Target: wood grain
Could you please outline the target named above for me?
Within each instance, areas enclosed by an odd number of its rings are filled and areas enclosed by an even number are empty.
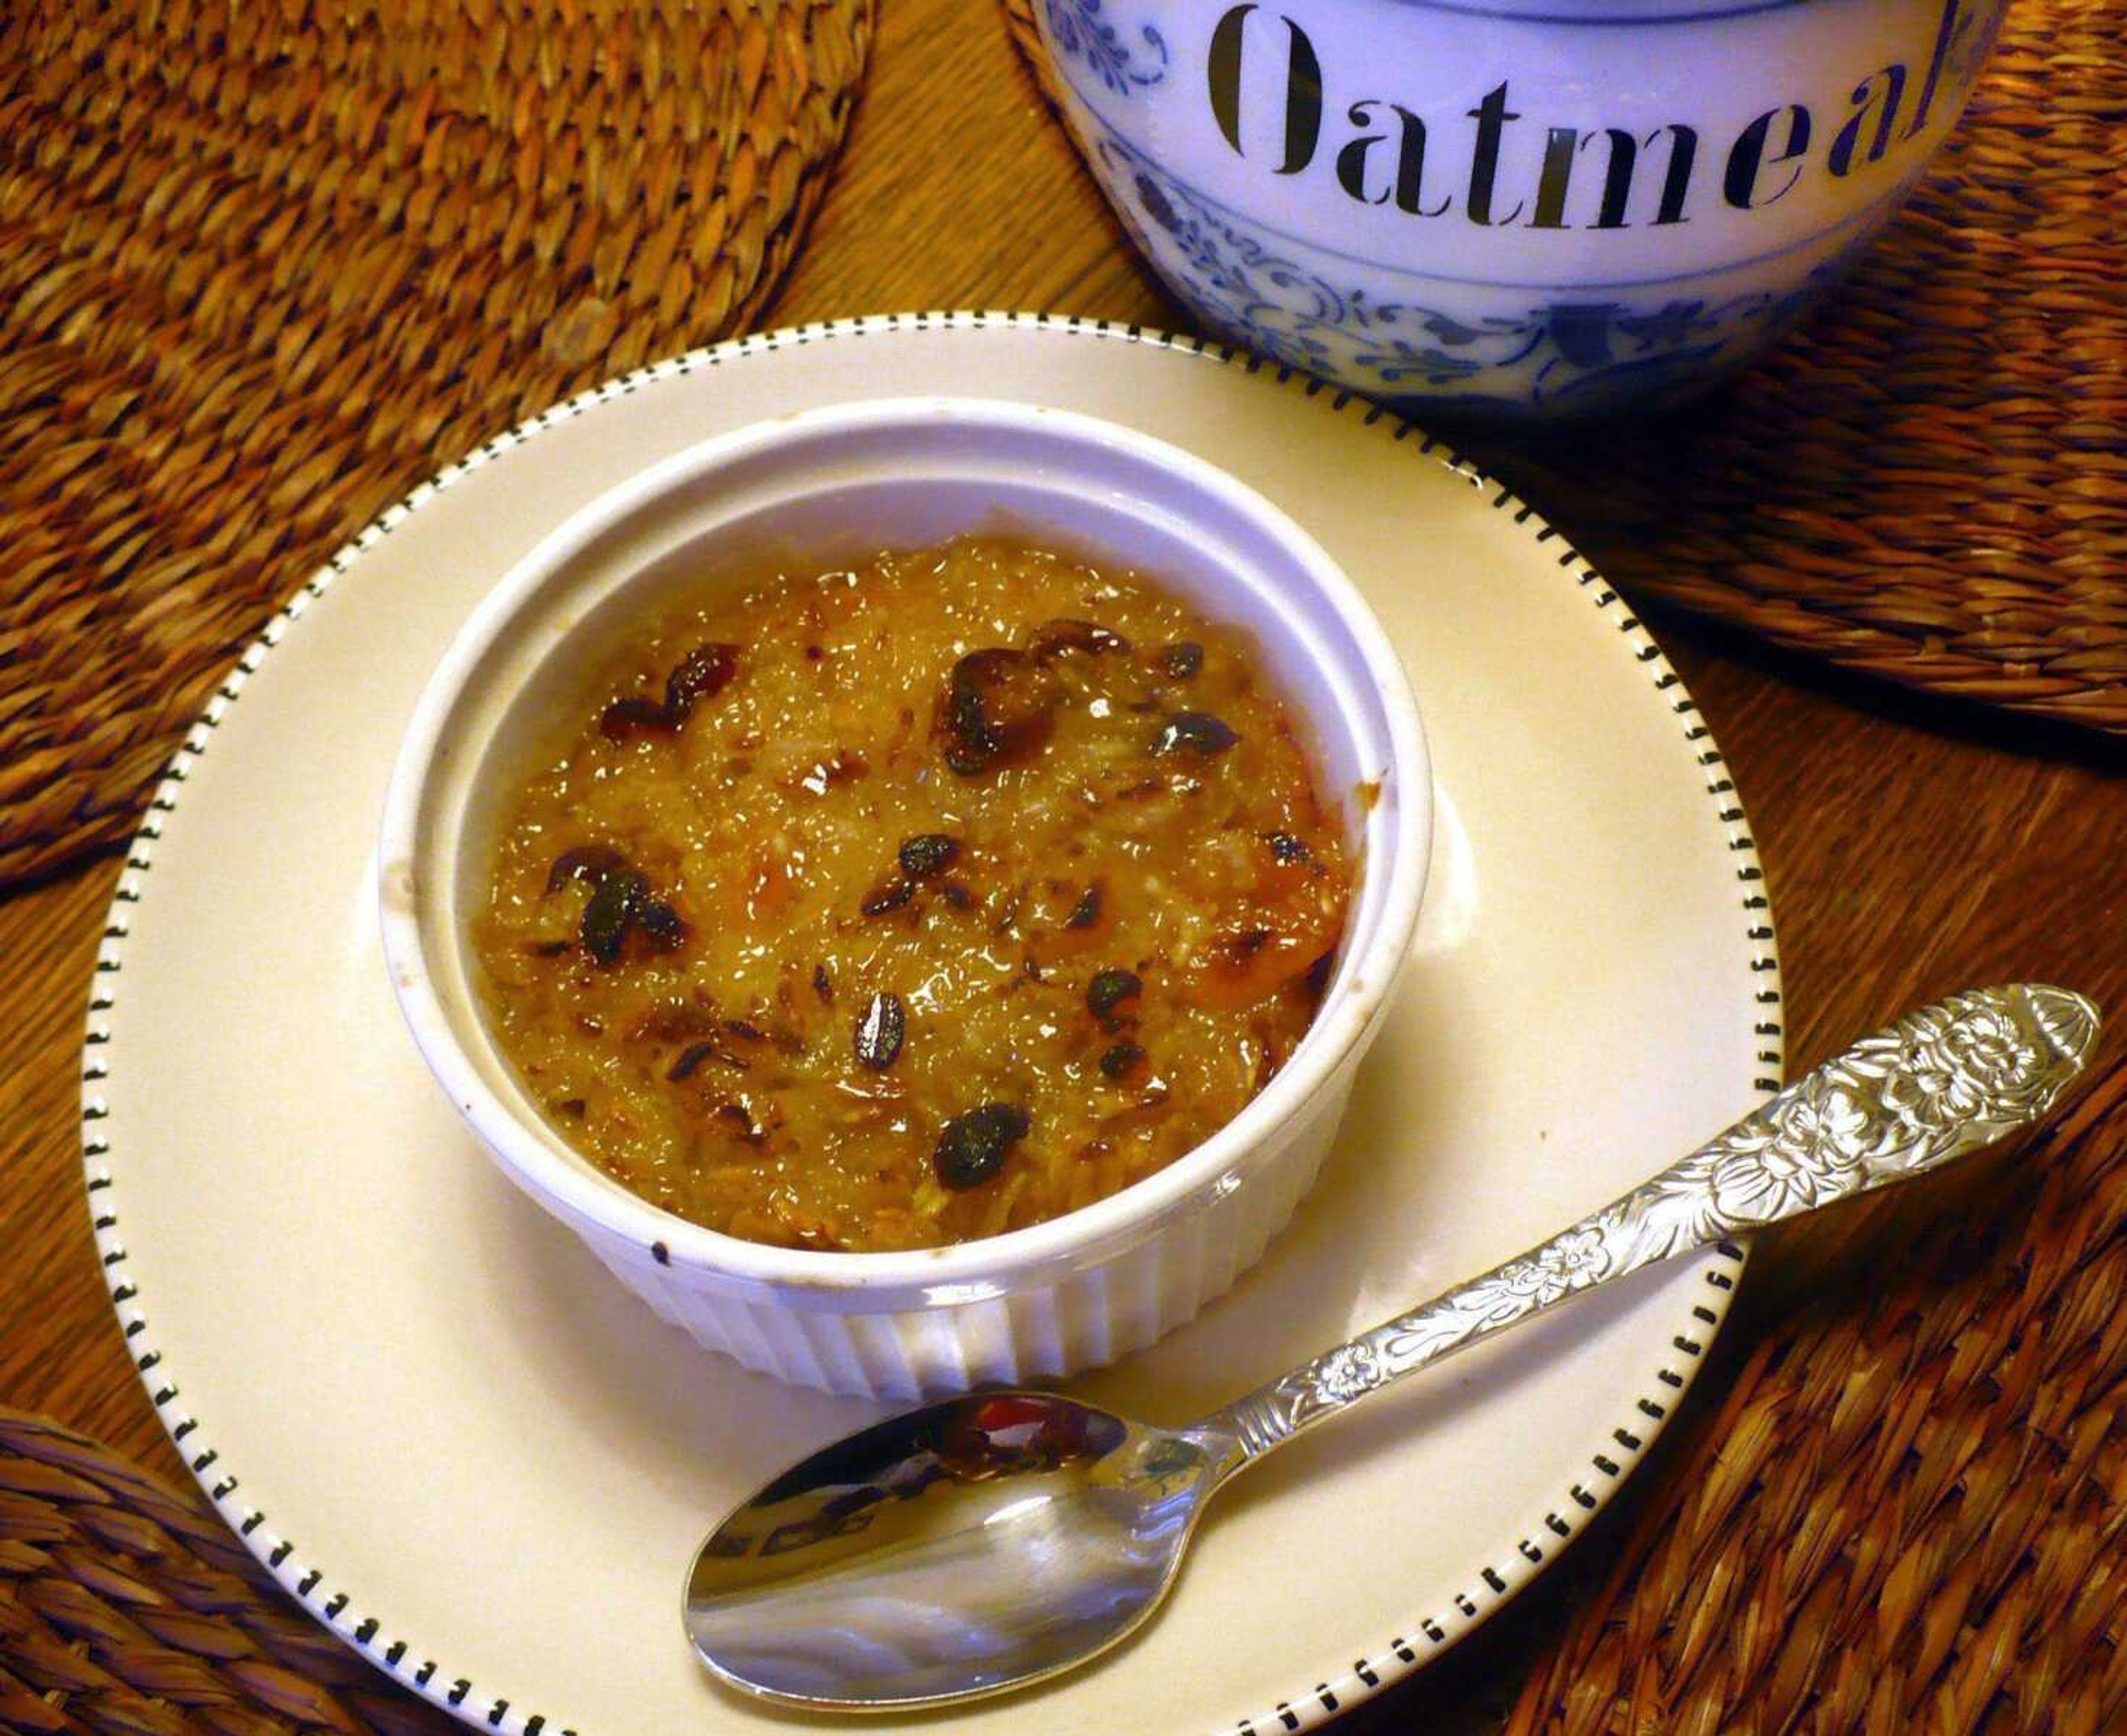
[[[2019,977],[2058,980],[2127,1015],[2127,764],[2120,753],[1882,691],[1673,622],[1662,635],[1728,756],[1768,870],[1781,936],[1791,1067],[1798,1069],[1916,1002],[1961,986]],[[1045,308],[1166,326],[1186,324],[1139,267],[989,14],[972,25],[964,0],[892,0],[882,8],[871,82],[855,116],[842,166],[775,313],[779,320],[950,305]],[[107,858],[0,902],[0,1022],[8,1109],[0,1147],[0,1403],[49,1412],[174,1478],[183,1477],[122,1350],[90,1246],[78,1147],[78,1043],[91,963],[116,866]],[[1676,1463],[1660,1454],[1567,1565],[1440,1667],[1354,1711],[1343,1727],[1355,1732],[1470,1727],[1473,1718],[1501,1714],[1584,1573]],[[1868,1235],[1803,1226],[1765,1250],[1725,1355],[1701,1384],[1714,1388],[1781,1299],[1870,1257]]]

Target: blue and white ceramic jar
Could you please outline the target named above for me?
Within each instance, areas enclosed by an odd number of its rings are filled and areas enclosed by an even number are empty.
[[[1035,0],[1044,42],[1076,139],[1111,202],[1162,277],[1210,329],[1266,355],[1381,398],[1495,415],[1555,416],[1660,404],[1704,386],[1773,340],[1841,275],[1897,208],[1961,111],[1998,27],[2001,0]]]

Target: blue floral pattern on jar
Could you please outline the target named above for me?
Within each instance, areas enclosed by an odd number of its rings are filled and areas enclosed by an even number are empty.
[[[1234,220],[1105,127],[1096,146],[1118,192],[1117,207],[1136,243],[1177,292],[1225,337],[1280,364],[1351,383],[1384,400],[1422,399],[1428,408],[1530,412],[1547,408],[1598,408],[1613,399],[1644,404],[1683,395],[1780,334],[1826,291],[1897,204],[1893,200],[1790,287],[1714,297],[1651,285],[1652,295],[1637,300],[1570,293],[1501,314],[1460,315],[1406,298],[1384,299],[1362,283],[1334,282],[1296,257],[1296,250]]]
[[[1168,45],[1158,31],[1150,24],[1141,25],[1137,34],[1145,50],[1157,57],[1157,65],[1139,66],[1135,61],[1136,48],[1125,45],[1123,31],[1106,17],[1104,0],[1046,0],[1046,14],[1054,50],[1061,59],[1082,60],[1111,92],[1127,97],[1134,89],[1160,83],[1165,77],[1169,59]]]

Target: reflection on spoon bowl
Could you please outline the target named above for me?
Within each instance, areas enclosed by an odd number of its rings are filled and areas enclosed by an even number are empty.
[[[705,1541],[690,1571],[684,1613],[689,1637],[708,1668],[732,1686],[772,1701],[817,1708],[906,1710],[1040,1679],[1092,1658],[1129,1634],[1161,1601],[1208,1493],[1244,1458],[1237,1440],[1209,1429],[1163,1431],[1060,1395],[1015,1390],[973,1393],[883,1421],[800,1462],[734,1512]]]

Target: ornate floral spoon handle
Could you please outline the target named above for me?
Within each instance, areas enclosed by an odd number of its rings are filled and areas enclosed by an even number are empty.
[[[1206,1419],[1202,1429],[1235,1441],[1234,1469],[1392,1382],[1553,1307],[1564,1299],[1644,1266],[1931,1170],[2044,1115],[2082,1068],[2097,1039],[2098,1011],[2085,996],[2042,985],[1969,991],[1915,1012],[1804,1076],[1710,1142],[1529,1251],[1316,1358]]]

